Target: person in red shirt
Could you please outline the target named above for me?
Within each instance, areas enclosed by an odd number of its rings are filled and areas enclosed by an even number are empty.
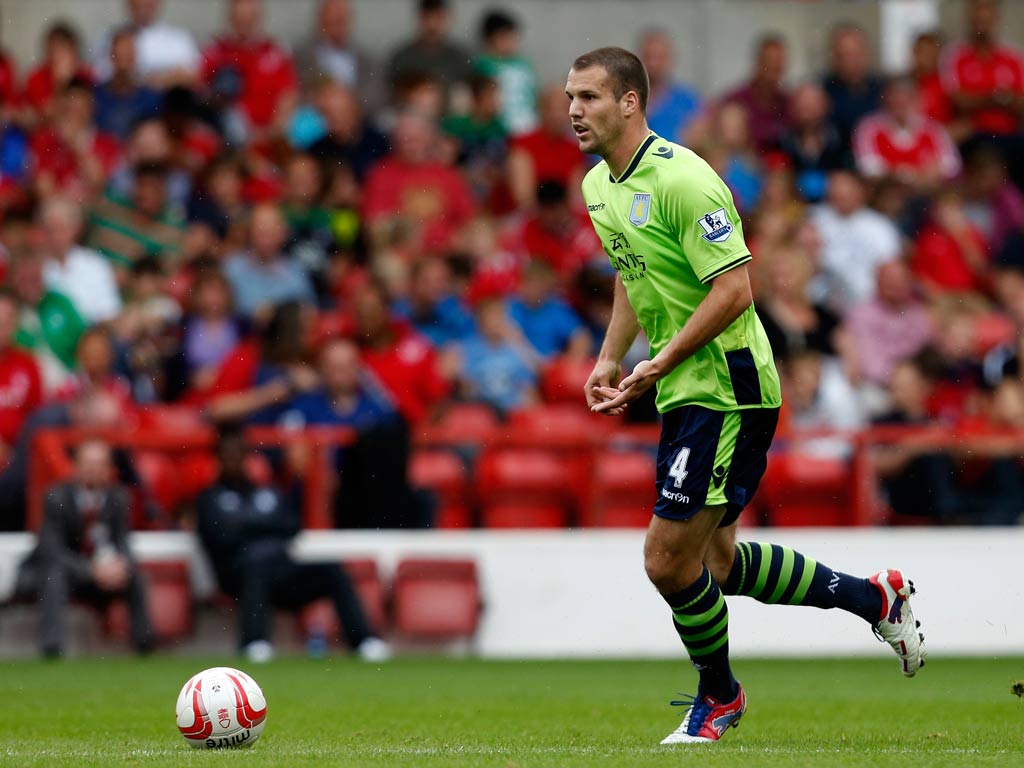
[[[82,61],[78,34],[68,23],[57,21],[49,27],[44,38],[44,60],[27,75],[23,91],[22,101],[26,110],[25,119],[32,123],[51,115],[55,105],[55,99],[73,79],[78,79],[91,85],[92,77],[90,68]]]
[[[0,290],[0,466],[5,463],[26,417],[42,403],[42,388],[40,372],[32,355],[13,346],[19,319],[19,310],[17,298],[5,290]]]
[[[521,210],[533,209],[537,202],[536,195],[539,184],[546,181],[556,181],[572,192],[575,203],[581,203],[578,192],[587,169],[584,156],[579,149],[578,142],[570,135],[566,109],[566,99],[562,88],[551,87],[544,90],[540,98],[540,124],[537,129],[517,137],[511,141],[508,159],[508,181],[514,203]]]
[[[450,384],[442,377],[435,351],[427,338],[414,330],[406,323],[395,319],[390,313],[387,295],[382,287],[371,281],[366,284],[356,298],[348,333],[360,347],[362,360],[383,386],[393,397],[400,414],[408,425],[414,426],[424,421],[448,393]]]
[[[962,171],[959,153],[942,124],[921,115],[914,81],[909,77],[895,77],[888,82],[883,93],[883,108],[861,120],[854,132],[853,147],[858,170],[866,177],[894,177],[916,190],[928,190],[957,176]]]
[[[520,265],[536,259],[546,262],[566,283],[584,266],[597,260],[605,261],[602,246],[585,212],[575,210],[570,206],[566,188],[556,181],[546,181],[539,185],[537,193],[538,206],[536,213],[517,222],[504,233],[503,244],[507,251],[516,255]]]
[[[915,242],[910,266],[928,294],[956,293],[980,293],[985,291],[989,282],[989,259],[982,234],[971,225],[964,213],[960,195],[952,188],[945,188],[937,194],[932,205],[930,220]]]
[[[923,32],[915,38],[912,48],[912,57],[910,73],[916,84],[922,113],[928,118],[947,125],[953,120],[952,106],[942,84],[939,66],[942,43],[937,32]]]
[[[775,150],[783,133],[789,129],[791,121],[789,110],[790,97],[784,85],[788,64],[788,45],[784,38],[775,34],[769,34],[758,40],[750,77],[748,81],[722,97],[722,103],[738,102],[749,115],[751,130],[758,152],[762,154]]]
[[[29,143],[34,183],[39,197],[44,198],[56,192],[66,193],[80,199],[101,189],[119,161],[121,153],[120,145],[115,137],[98,132],[93,125],[94,99],[91,88],[86,82],[75,79],[65,86],[55,103],[52,119],[44,122],[33,132]]]
[[[405,112],[398,118],[392,133],[392,153],[376,163],[367,176],[364,192],[362,212],[374,241],[386,242],[391,234],[403,225],[411,229],[410,246],[417,251],[440,252],[449,247],[456,233],[475,214],[475,204],[467,182],[457,170],[435,159],[439,141],[435,126],[416,112]]]
[[[259,142],[280,129],[286,122],[297,102],[298,80],[291,56],[287,50],[262,31],[263,9],[261,0],[230,0],[228,12],[228,31],[214,39],[203,51],[201,71],[203,81],[222,97],[233,96],[243,124],[238,128],[245,134],[241,138]]]
[[[942,65],[942,81],[956,111],[969,117],[977,133],[987,135],[1010,135],[1019,131],[1024,110],[1024,59],[1019,52],[999,42],[996,37],[1000,24],[998,0],[971,0],[968,5],[967,16],[968,39],[955,46],[948,53]]]

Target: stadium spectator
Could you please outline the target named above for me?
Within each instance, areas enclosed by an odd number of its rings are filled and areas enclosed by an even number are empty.
[[[222,154],[213,159],[206,167],[188,203],[187,212],[188,226],[190,230],[201,228],[211,243],[229,253],[242,249],[245,243],[245,224],[249,215],[249,207],[244,197],[244,162],[240,157],[230,154]]]
[[[873,452],[873,461],[888,502],[895,515],[903,519],[924,518],[933,524],[950,520],[955,515],[957,494],[954,485],[955,468],[951,457],[923,440],[895,445],[877,445]],[[935,390],[937,371],[933,353],[926,350],[914,357],[900,362],[893,369],[888,386],[890,409],[874,420],[874,424],[926,427],[931,421],[929,402]]]
[[[880,107],[882,98],[882,81],[873,71],[870,46],[863,28],[851,23],[841,23],[831,31],[829,42],[830,50],[830,68],[822,82],[830,102],[830,119],[837,131],[844,148],[850,148],[853,130],[863,118]]]
[[[387,242],[389,233],[396,228],[408,228],[411,246],[415,251],[440,252],[448,247],[459,228],[473,216],[475,207],[471,191],[458,170],[435,160],[437,133],[435,127],[421,116],[411,112],[402,114],[392,131],[393,151],[374,166],[367,177],[364,190],[362,211],[373,242]]]
[[[216,422],[247,421],[266,424],[277,423],[290,400],[297,394],[313,390],[318,384],[316,372],[308,363],[311,319],[309,312],[296,302],[287,302],[275,308],[261,326],[255,338],[246,338],[223,357],[213,376],[203,377],[186,397],[187,402],[205,405],[207,415]]]
[[[127,140],[134,126],[143,119],[157,116],[161,109],[161,96],[157,91],[141,83],[137,74],[136,63],[136,45],[137,33],[131,28],[126,27],[116,31],[110,40],[110,61],[109,72],[103,76],[94,88],[94,95],[96,107],[95,123],[98,130],[122,140]]]
[[[203,50],[201,72],[203,81],[227,101],[229,112],[229,137],[252,144],[261,144],[283,128],[297,102],[298,81],[290,54],[278,43],[263,32],[263,0],[228,0],[227,31],[217,37]]]
[[[349,0],[320,0],[316,13],[314,27],[309,38],[300,44],[295,53],[295,64],[301,81],[307,87],[312,87],[325,78],[358,94],[358,101],[367,112],[373,112],[381,106],[384,100],[385,84],[376,64],[354,41],[352,32],[353,10]]]
[[[43,61],[27,74],[22,96],[22,103],[27,112],[26,119],[33,124],[52,115],[56,97],[75,79],[89,86],[92,81],[92,73],[81,57],[79,36],[73,27],[61,20],[50,25],[44,36]]]
[[[419,0],[416,31],[413,38],[397,47],[389,58],[388,70],[388,81],[392,89],[411,76],[428,75],[441,84],[445,111],[451,108],[455,90],[467,83],[472,75],[471,56],[465,49],[450,40],[448,35],[451,19],[447,0]]]
[[[970,0],[967,4],[966,39],[950,48],[942,63],[942,80],[956,113],[967,116],[977,134],[1006,136],[1019,132],[1024,108],[1024,58],[1015,50],[999,42],[998,31],[1000,27],[999,4],[998,0]]]
[[[723,179],[731,191],[738,210],[744,214],[756,208],[760,200],[763,167],[754,142],[750,117],[744,105],[738,100],[722,102],[710,111],[709,131],[697,146],[701,154]]]
[[[90,212],[88,245],[102,253],[118,268],[127,268],[144,258],[153,258],[172,268],[181,261],[182,254],[184,222],[182,211],[168,204],[168,168],[160,163],[142,163],[132,170],[132,194],[127,199],[114,194],[105,195]]]
[[[334,233],[331,225],[330,214],[323,202],[325,184],[320,164],[310,155],[295,152],[284,165],[285,185],[281,208],[290,234],[284,248],[289,261],[300,266],[310,276],[320,297],[325,300],[328,296],[327,274],[335,249]]]
[[[23,595],[37,594],[40,607],[39,636],[40,650],[44,657],[56,658],[64,654],[66,639],[66,616],[70,599],[82,600],[104,608],[114,599],[125,598],[129,612],[131,640],[137,651],[144,654],[154,648],[155,638],[148,618],[145,586],[128,545],[129,517],[128,490],[116,484],[112,452],[107,444],[99,440],[86,440],[76,447],[74,477],[49,489],[44,506],[44,515],[37,546],[19,569],[16,592]]]
[[[578,315],[557,293],[557,277],[549,265],[541,261],[532,261],[524,267],[521,286],[516,296],[510,299],[508,306],[509,315],[522,332],[538,356],[545,360],[561,354],[577,359],[589,356],[593,340]]]
[[[850,166],[849,154],[843,146],[836,128],[829,120],[829,101],[824,89],[816,83],[803,83],[793,89],[790,100],[791,125],[780,136],[780,148],[785,155],[796,178],[797,188],[803,200],[813,203],[819,202],[825,195],[828,173]]]
[[[135,190],[135,168],[149,166],[162,166],[166,172],[166,202],[174,209],[185,210],[192,193],[193,181],[190,168],[182,159],[183,149],[181,141],[170,133],[167,122],[162,119],[151,118],[142,120],[134,126],[118,166],[112,171],[106,191],[112,197],[126,199],[131,198]],[[165,96],[165,101],[169,101],[169,96]]]
[[[297,563],[289,552],[291,541],[302,526],[298,512],[283,491],[273,486],[256,484],[246,473],[246,459],[252,453],[239,429],[223,428],[216,447],[221,472],[214,485],[202,492],[197,501],[198,531],[201,543],[212,564],[221,590],[239,601],[239,648],[251,663],[268,662],[274,654],[270,639],[270,621],[273,607],[297,610],[320,598],[330,598],[342,626],[348,647],[366,661],[383,661],[390,656],[390,647],[377,637],[368,623],[358,597],[342,567],[337,562]]]
[[[504,10],[497,9],[486,12],[481,21],[480,35],[483,49],[474,62],[475,71],[495,80],[499,88],[502,120],[509,135],[518,136],[532,131],[537,126],[537,80],[533,66],[520,52],[520,25],[514,17]]]
[[[836,351],[835,335],[839,326],[839,318],[825,306],[812,301],[808,287],[814,272],[814,264],[810,256],[795,244],[787,243],[770,252],[759,255],[766,264],[767,279],[758,295],[756,310],[767,335],[776,359],[783,360],[806,350],[825,355],[834,355]]]
[[[364,363],[393,397],[400,414],[410,427],[414,427],[432,414],[448,392],[448,383],[443,377],[436,353],[427,338],[390,314],[388,298],[384,289],[375,282],[367,282],[354,297],[352,317],[346,329],[359,346]]]
[[[500,412],[507,412],[529,406],[539,402],[538,379],[539,357],[518,326],[510,318],[505,300],[498,296],[478,300],[475,310],[475,324],[478,332],[459,344],[461,395],[466,398],[486,402]]]
[[[135,71],[141,81],[151,88],[162,90],[175,86],[190,86],[196,81],[200,64],[200,52],[191,33],[183,27],[170,24],[160,19],[163,0],[126,0],[125,5],[128,19],[119,21],[104,33],[95,47],[93,58],[95,72],[102,81],[108,79],[112,74],[111,55],[114,39],[121,30],[128,29],[133,32],[135,40]]]
[[[71,80],[56,96],[52,109],[53,117],[40,123],[32,133],[29,144],[33,185],[37,196],[44,199],[55,193],[64,193],[83,200],[102,189],[105,180],[115,166],[120,156],[120,146],[115,138],[97,131],[94,124],[94,98],[91,88],[85,81]]]
[[[874,293],[878,268],[883,264],[898,258],[901,250],[899,231],[890,220],[866,206],[864,183],[856,174],[848,171],[835,171],[829,176],[826,202],[812,210],[811,219],[822,239],[820,267],[824,274],[828,305],[841,314],[853,305],[869,300]]]
[[[567,189],[556,180],[540,183],[536,194],[537,204],[535,211],[520,218],[509,227],[502,240],[503,247],[523,264],[533,259],[544,261],[557,273],[560,279],[568,283],[581,268],[592,262],[606,263],[606,259],[601,244],[585,211],[574,210],[570,204]]]
[[[855,384],[878,388],[874,394],[885,388],[896,365],[901,361],[912,358],[936,338],[935,326],[925,305],[914,296],[911,272],[905,263],[896,259],[879,267],[877,275],[877,295],[853,307],[843,324],[843,355],[846,369]]]
[[[672,37],[662,29],[652,28],[641,33],[638,43],[638,53],[648,73],[649,87],[647,114],[648,126],[657,134],[670,141],[682,143],[690,125],[703,108],[701,95],[691,86],[675,81],[673,73],[675,65],[675,52]]]
[[[929,220],[915,241],[911,261],[911,268],[928,295],[947,293],[962,294],[988,292],[990,262],[983,236],[970,222],[965,215],[961,197],[955,189],[948,188],[939,191],[932,198]]]
[[[476,200],[489,208],[506,208],[511,204],[499,198],[499,194],[508,197],[504,182],[505,165],[507,154],[507,132],[501,118],[498,85],[495,79],[477,73],[469,82],[471,97],[470,110],[465,114],[448,116],[442,122],[442,129],[445,135],[456,142],[456,163],[462,171],[474,192]]]
[[[166,377],[168,385],[165,395],[168,400],[176,400],[189,389],[202,391],[212,386],[221,365],[243,340],[246,328],[244,322],[235,315],[230,285],[219,268],[213,266],[199,271],[192,284],[188,296],[188,305],[179,327],[179,340],[176,351],[170,356]]]
[[[21,427],[28,415],[43,402],[43,392],[40,371],[32,355],[16,347],[19,318],[18,297],[13,293],[0,288],[0,467],[5,464],[19,433]]]
[[[112,267],[106,259],[94,250],[76,244],[82,229],[82,212],[78,204],[66,198],[52,197],[40,207],[39,222],[41,238],[40,251],[46,258],[43,275],[46,287],[68,297],[79,314],[89,323],[103,322],[113,319],[121,311],[121,301]]]
[[[530,210],[537,204],[536,193],[539,184],[546,181],[556,181],[572,192],[572,198],[575,204],[579,200],[578,193],[586,168],[583,154],[579,150],[577,142],[570,136],[563,89],[560,85],[543,89],[540,98],[540,125],[535,130],[517,137],[511,141],[508,162],[508,182],[514,203],[519,210]]]
[[[352,169],[360,181],[364,178],[374,163],[386,154],[388,146],[384,135],[365,119],[352,91],[345,87],[331,83],[317,89],[314,100],[318,112],[324,120],[325,135],[309,146],[309,152],[324,162],[333,163],[344,163]]]
[[[853,136],[853,148],[859,172],[867,178],[891,177],[918,193],[931,190],[959,175],[961,170],[959,153],[944,127],[921,113],[913,81],[908,77],[894,77],[887,82],[883,91],[882,109],[863,118],[856,126]]]
[[[440,258],[424,258],[416,262],[412,267],[408,297],[395,302],[393,309],[397,315],[409,321],[417,331],[427,337],[437,349],[442,349],[449,344],[465,340],[476,331],[472,315],[452,289],[451,270],[447,260]]]
[[[924,116],[946,126],[956,142],[962,141],[967,135],[960,120],[954,121],[952,106],[943,86],[939,67],[942,51],[942,42],[939,32],[928,31],[918,34],[913,43],[910,75],[916,87],[921,111]]]
[[[167,294],[165,267],[155,257],[144,257],[132,264],[123,310],[112,326],[118,354],[118,367],[130,381],[134,400],[140,403],[155,403],[164,400],[167,390],[165,359],[175,343],[176,331],[182,312],[178,303]]]
[[[867,422],[866,414],[855,390],[847,379],[839,362],[816,351],[806,349],[793,353],[782,361],[783,392],[788,404],[788,423],[790,427],[810,431],[852,431],[862,428]],[[853,446],[847,436],[839,435],[802,438],[791,448],[796,454],[817,458],[846,459],[851,455]]]
[[[19,98],[16,66],[14,61],[6,51],[0,49],[0,121],[6,124],[14,117]]]
[[[775,34],[767,34],[757,42],[751,75],[747,82],[729,93],[722,99],[722,103],[739,103],[745,110],[749,119],[749,126],[757,151],[763,153],[777,149],[781,136],[790,124],[789,98],[784,86],[787,69],[788,47],[784,38]]]
[[[315,293],[307,273],[301,266],[286,258],[283,250],[288,238],[287,224],[281,211],[275,205],[261,204],[252,209],[248,227],[248,249],[228,258],[224,266],[225,274],[231,285],[236,309],[245,317],[265,316],[273,306],[292,300],[310,304],[315,304]]]
[[[400,417],[390,396],[373,376],[363,369],[357,345],[350,338],[334,337],[324,342],[319,357],[320,386],[311,392],[297,396],[288,406],[280,422],[292,426],[340,426],[353,428],[355,439],[338,450],[334,463],[340,477],[333,507],[336,527],[367,529],[425,527],[429,525],[431,513],[427,499],[421,498],[409,485],[410,440],[408,427]],[[290,463],[296,475],[302,477],[311,457],[305,454],[301,445],[296,445],[289,452]]]
[[[60,292],[46,289],[43,278],[44,260],[40,255],[34,253],[20,254],[11,265],[10,284],[18,300],[20,308],[17,346],[32,355],[41,373],[45,395],[50,396],[66,383],[75,365],[75,351],[80,337],[88,325],[69,298]]]
[[[963,188],[966,212],[972,224],[983,234],[991,252],[997,253],[1004,249],[1014,233],[1024,231],[1024,193],[1008,179],[1007,164],[997,150],[983,149],[974,152],[967,159]]]

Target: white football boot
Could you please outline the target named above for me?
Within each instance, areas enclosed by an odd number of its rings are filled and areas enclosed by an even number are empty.
[[[881,591],[883,598],[883,607],[881,620],[874,627],[874,632],[879,639],[889,643],[899,657],[903,674],[908,677],[913,677],[919,669],[925,665],[926,652],[924,648],[924,635],[919,630],[920,622],[916,621],[910,605],[910,596],[916,592],[912,584],[899,569],[887,569],[870,577],[869,581]]]

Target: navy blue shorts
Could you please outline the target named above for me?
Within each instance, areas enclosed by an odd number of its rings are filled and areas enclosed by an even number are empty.
[[[653,510],[655,515],[671,520],[686,520],[707,506],[726,506],[726,511],[720,526],[731,525],[752,498],[766,468],[767,456],[778,422],[779,408],[755,408],[731,411],[715,411],[698,405],[686,405],[663,414],[657,461],[657,501]]]

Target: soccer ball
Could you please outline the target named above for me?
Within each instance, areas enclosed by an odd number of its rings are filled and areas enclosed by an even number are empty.
[[[187,742],[196,748],[244,747],[252,745],[259,737],[265,725],[267,706],[263,692],[253,679],[241,671],[227,667],[215,667],[199,672],[184,685],[177,699],[176,714],[178,728]]]

